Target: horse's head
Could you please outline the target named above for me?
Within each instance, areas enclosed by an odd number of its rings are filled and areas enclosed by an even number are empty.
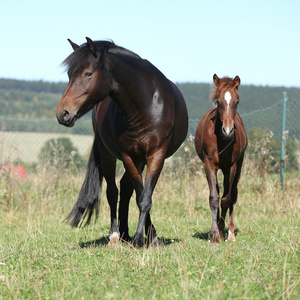
[[[67,67],[68,71],[69,83],[57,107],[56,114],[59,123],[69,127],[71,127],[75,124],[76,120],[86,113],[107,96],[110,88],[110,82],[108,72],[104,67],[105,53],[107,48],[100,49],[97,44],[88,38],[87,38],[87,43],[80,46],[69,40],[70,43],[74,50],[74,52],[65,59],[63,63]]]
[[[217,106],[218,114],[222,123],[222,132],[224,137],[229,138],[233,136],[234,132],[234,121],[237,110],[237,106],[239,102],[238,86],[240,85],[240,79],[238,75],[233,79],[226,77],[220,79],[215,73],[213,79],[216,89],[212,94],[213,103]]]

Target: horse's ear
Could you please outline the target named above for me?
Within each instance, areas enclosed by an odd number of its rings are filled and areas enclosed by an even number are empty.
[[[239,86],[241,81],[240,80],[239,76],[236,76],[233,81],[234,81],[234,85],[237,89],[238,87]]]
[[[216,87],[218,87],[220,83],[220,81],[219,77],[215,74],[214,73],[213,80],[213,81]]]
[[[69,38],[68,40],[72,47],[74,51],[78,48],[80,47],[75,43],[73,43]]]
[[[86,37],[87,43],[90,50],[95,58],[99,57],[98,56],[97,53],[97,48],[95,44],[90,38]]]

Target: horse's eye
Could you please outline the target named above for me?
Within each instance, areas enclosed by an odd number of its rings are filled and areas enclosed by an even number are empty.
[[[94,75],[93,74],[92,72],[85,72],[84,75],[85,76],[83,77],[90,78]]]

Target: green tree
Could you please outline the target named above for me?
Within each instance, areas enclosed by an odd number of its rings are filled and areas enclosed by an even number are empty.
[[[80,167],[84,165],[83,158],[79,155],[78,150],[73,144],[69,138],[62,137],[60,138],[54,138],[47,141],[44,145],[40,152],[39,157],[40,162],[44,162],[47,161],[54,165],[59,164],[63,164],[66,168],[70,167],[73,162],[76,167]]]

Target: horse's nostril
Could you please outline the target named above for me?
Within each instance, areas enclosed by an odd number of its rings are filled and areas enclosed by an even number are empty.
[[[70,118],[70,114],[68,110],[63,110],[63,117],[64,121],[68,121]]]

